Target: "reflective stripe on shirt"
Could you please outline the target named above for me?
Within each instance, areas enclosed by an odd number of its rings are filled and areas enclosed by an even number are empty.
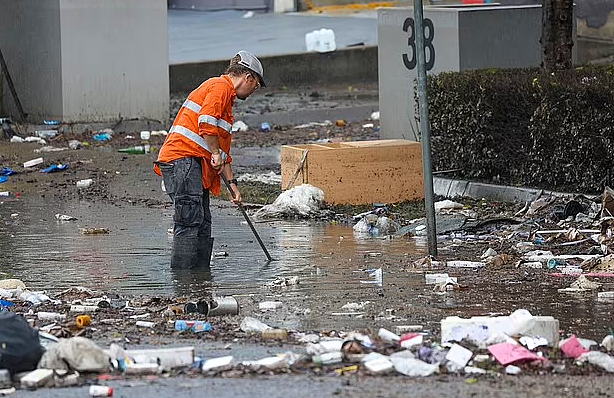
[[[182,106],[186,108],[191,110],[196,113],[199,113],[202,107],[202,106],[193,101],[186,99]]]
[[[230,133],[232,133],[232,125],[226,121],[222,119],[218,119],[210,115],[200,115],[198,119],[198,123],[205,123],[214,126],[219,127]]]
[[[181,135],[187,138],[195,143],[210,153],[212,152],[209,146],[203,137],[199,135],[193,131],[185,127],[179,125],[175,125],[170,129],[169,134],[176,133]],[[220,152],[222,156],[224,163],[228,157],[228,156],[225,152],[220,149]]]

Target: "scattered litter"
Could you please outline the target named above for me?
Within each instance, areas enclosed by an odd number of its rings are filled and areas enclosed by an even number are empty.
[[[228,369],[232,367],[233,356],[223,356],[225,357],[220,357],[207,360],[204,363],[201,370],[204,372],[211,371],[218,371]]]
[[[367,214],[356,224],[354,225],[353,230],[358,233],[368,234],[374,236],[381,236],[394,234],[402,228],[398,223],[386,216],[379,216],[376,214]]]
[[[536,360],[540,360],[544,358],[538,356],[534,353],[521,346],[508,343],[502,343],[494,345],[488,347],[488,351],[492,354],[499,363],[504,366],[524,361]]]
[[[398,342],[402,339],[401,338],[400,336],[386,329],[382,328],[380,328],[378,334],[379,338],[387,342]]]
[[[521,368],[518,367],[513,365],[507,365],[505,369],[505,373],[509,375],[517,375],[521,373]]]
[[[600,345],[607,351],[610,352],[610,351],[614,351],[614,335],[610,334],[606,336],[605,336]]]
[[[326,120],[323,122],[312,122],[304,124],[299,125],[294,127],[296,129],[301,129],[315,127],[323,127],[332,125],[332,123],[330,120]]]
[[[581,363],[582,362],[588,362],[591,364],[599,367],[610,373],[614,372],[614,358],[605,353],[597,351],[591,351],[581,355],[577,360]]]
[[[40,158],[33,159],[24,163],[22,167],[27,168],[35,166],[43,163],[43,159],[42,157],[38,157]]]
[[[548,340],[542,337],[536,337],[524,336],[519,339],[519,342],[531,351],[538,347],[543,346],[548,346]]]
[[[367,281],[361,280],[360,283],[367,284],[375,284],[379,286],[383,286],[383,272],[382,268],[378,268],[380,269],[370,269],[365,271],[374,279],[372,280]]]
[[[588,280],[585,275],[581,275],[577,280],[573,282],[569,288],[558,289],[558,292],[563,293],[581,293],[598,289],[602,286],[602,284]]]
[[[394,368],[393,364],[388,357],[384,357],[376,359],[364,363],[365,368],[371,373],[377,375],[381,374],[385,374],[391,372]]]
[[[448,366],[448,370],[455,372],[460,370],[464,368],[471,359],[473,355],[473,352],[457,344],[453,344],[446,356],[446,359],[451,366]]]
[[[44,153],[59,152],[67,150],[68,148],[61,147],[45,146],[34,150],[34,153]]]
[[[464,206],[462,204],[449,200],[442,200],[444,201],[435,202],[434,205],[435,211],[438,212],[445,210],[463,209]]]
[[[94,385],[90,386],[89,391],[90,396],[95,397],[112,397],[114,393],[114,391],[112,387],[97,385]]]
[[[246,18],[250,18],[254,16],[255,14],[255,12],[253,11],[248,11],[241,17]]]
[[[41,170],[41,172],[46,173],[50,173],[67,170],[69,166],[69,164],[59,164],[55,165],[55,164],[47,168]]]
[[[371,302],[368,301],[364,301],[366,302],[355,303],[357,302],[349,303],[349,302],[341,307],[341,309],[356,311],[356,310],[360,310],[364,309],[365,306]]]
[[[380,119],[380,113],[379,111],[375,111],[371,113],[370,119],[376,121]]]
[[[103,351],[100,347],[91,340],[83,337],[75,337],[67,339],[61,339],[58,343],[47,348],[40,361],[39,368],[70,370],[76,370],[80,372],[104,372],[110,370],[110,356]]]
[[[421,325],[399,325],[394,327],[397,334],[400,334],[412,332],[419,332],[423,330],[423,326]]]
[[[261,332],[264,330],[271,329],[271,327],[254,318],[250,317],[245,317],[241,323],[240,328],[243,332],[250,333],[257,332]]]
[[[235,132],[244,132],[248,131],[249,128],[247,124],[242,121],[236,121],[232,126],[232,131]]]
[[[262,123],[261,124],[260,131],[263,132],[269,132],[271,131],[271,127],[269,123],[264,122]]]
[[[260,302],[259,305],[259,309],[262,311],[268,311],[270,310],[274,311],[282,307],[282,302],[274,301],[266,301],[264,302]]]
[[[585,349],[575,335],[573,335],[565,341],[561,341],[560,348],[563,353],[568,357],[574,359],[579,357],[590,350]]]
[[[267,329],[262,331],[262,339],[265,340],[279,340],[286,341],[288,338],[288,331],[284,329]]]
[[[55,218],[60,221],[76,221],[77,219],[75,217],[58,213],[56,215],[55,213]]]
[[[3,166],[0,170],[0,176],[9,176],[17,173],[13,170],[5,166]]]
[[[252,174],[248,173],[240,175],[237,179],[240,182],[244,182],[248,181],[253,182],[258,182],[271,185],[277,185],[281,184],[282,180],[281,175],[277,174],[273,171],[263,174]]]
[[[404,348],[409,349],[416,346],[422,345],[423,341],[423,335],[419,333],[410,333],[402,336],[401,337],[400,342],[400,346]]]
[[[53,138],[57,136],[58,132],[57,130],[39,130],[35,131],[35,133],[36,136],[44,139],[49,139]]]
[[[481,256],[480,258],[483,259],[487,259],[489,258],[497,255],[497,253],[494,249],[490,248],[488,248]]]
[[[391,356],[390,359],[396,371],[404,375],[411,377],[427,377],[439,372],[439,365],[431,364],[427,363],[415,358],[395,356]]]
[[[80,228],[79,230],[81,234],[86,235],[94,235],[109,234],[110,230],[107,228]]]
[[[290,217],[294,216],[305,217],[309,217],[317,215],[324,204],[324,192],[318,188],[308,184],[302,184],[281,193],[273,203],[262,207],[255,215],[257,217]]]
[[[81,180],[77,181],[76,186],[77,184],[77,188],[87,188],[93,183],[93,179],[83,179],[85,180]]]
[[[183,332],[186,331],[191,331],[195,333],[207,332],[212,330],[212,326],[209,322],[202,321],[180,320],[176,320],[174,324],[174,330]]]
[[[486,263],[482,262],[466,261],[448,261],[444,264],[448,267],[461,268],[481,268],[486,266]]]
[[[306,34],[305,37],[306,48],[307,52],[315,51],[321,53],[331,52],[336,50],[336,45],[335,34],[333,30],[329,29],[322,28],[322,29],[312,31]]]
[[[24,140],[25,142],[32,143],[32,142],[37,143],[41,145],[46,145],[46,141],[43,139],[39,137],[29,136],[31,137],[26,137]]]
[[[451,279],[454,283],[458,282],[456,277],[451,277],[446,273],[437,273],[435,274],[425,274],[425,281],[426,285],[441,284],[439,283],[445,282]]]
[[[274,279],[276,280],[271,281],[268,285],[272,287],[282,287],[291,286],[299,284],[300,281],[298,276],[286,277],[279,276]]]

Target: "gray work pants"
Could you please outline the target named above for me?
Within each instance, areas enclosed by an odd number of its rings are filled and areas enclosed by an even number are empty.
[[[202,169],[201,158],[181,158],[168,163],[158,163],[163,176],[165,187],[168,194],[173,202],[174,210],[174,237],[211,237],[211,219],[209,191],[203,188],[202,179]]]

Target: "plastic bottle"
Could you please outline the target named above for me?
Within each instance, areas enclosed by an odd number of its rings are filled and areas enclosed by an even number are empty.
[[[334,31],[330,29],[321,29],[321,37],[320,41],[321,45],[319,52],[331,52],[336,50],[336,43]]]
[[[90,186],[93,182],[93,179],[83,179],[85,180],[81,180],[77,181],[76,186],[77,184],[77,188],[86,188]]]
[[[342,361],[342,352],[338,351],[336,352],[332,352],[326,353],[319,355],[314,356],[312,359],[313,363],[317,364],[318,365],[327,365],[341,363]]]
[[[150,146],[147,144],[143,145],[126,148],[119,149],[118,152],[122,153],[135,154],[148,154],[150,151]]]
[[[175,320],[175,331],[185,331],[190,330],[196,333],[200,332],[209,331],[212,329],[211,324],[207,322],[203,321],[197,321]]]
[[[548,268],[551,269],[561,266],[563,266],[567,263],[566,262],[564,259],[550,258],[547,263]]]
[[[39,320],[46,321],[63,321],[67,318],[65,314],[56,313],[52,312],[44,312],[40,311],[37,315]]]
[[[113,388],[105,386],[93,385],[90,388],[89,392],[91,396],[96,397],[112,397],[113,395]]]

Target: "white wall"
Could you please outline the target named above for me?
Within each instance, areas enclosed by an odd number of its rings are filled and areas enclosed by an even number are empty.
[[[167,120],[169,111],[168,36],[166,0],[60,0],[61,8],[62,71],[63,89],[63,105],[65,117],[75,121],[92,120],[115,120],[119,118],[136,118],[145,117],[158,120]]]
[[[35,117],[41,116],[58,117],[62,112],[61,89],[62,85],[61,74],[59,7],[59,0],[2,0],[0,7],[0,45],[17,92],[25,112]],[[8,113],[17,117],[18,112],[3,75],[3,105]]]
[[[145,118],[167,122],[169,115],[169,89],[167,3],[163,0],[3,0],[0,10],[0,42],[25,112],[31,115],[30,122],[39,122],[44,118],[60,119],[65,122],[115,121],[121,118]],[[4,86],[4,103],[12,114],[16,115],[8,89]]]

